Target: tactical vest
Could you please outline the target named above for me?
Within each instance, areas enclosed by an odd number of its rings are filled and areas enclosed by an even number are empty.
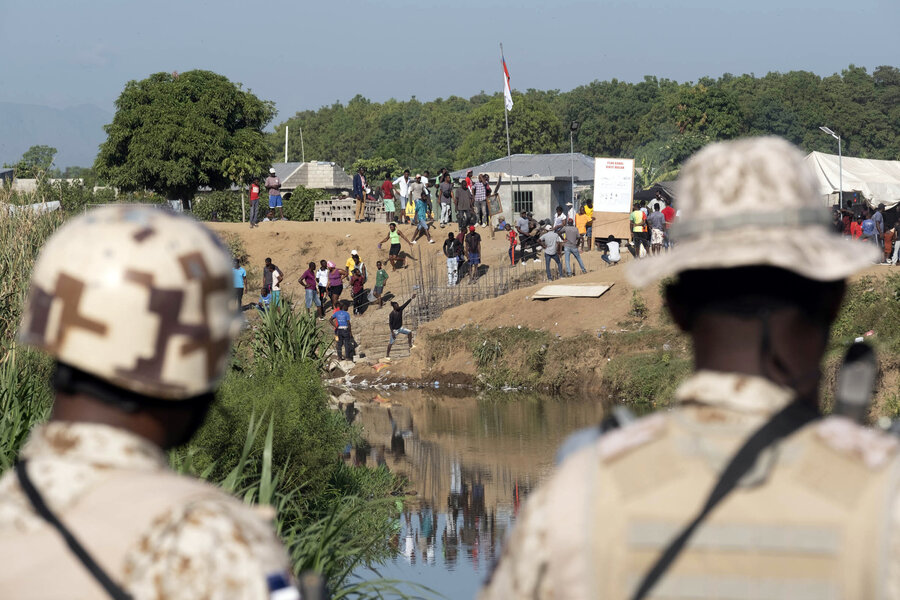
[[[738,600],[824,600],[878,598],[884,597],[891,517],[900,465],[894,452],[880,465],[870,466],[851,451],[838,451],[817,433],[823,422],[811,424],[760,456],[756,469],[710,514],[649,597]],[[687,409],[669,414],[659,435],[648,443],[601,458],[593,487],[591,549],[594,580],[588,587],[596,598],[627,600],[660,553],[701,508],[729,457],[745,441],[732,430],[710,435],[711,425],[704,424],[701,436]]]
[[[199,481],[167,474],[113,470],[109,479],[86,493],[71,506],[57,513],[58,517],[113,580],[121,585],[126,553],[137,545],[141,537],[150,530],[153,520],[173,507],[184,506],[197,501],[223,499],[222,493]],[[107,598],[107,594],[72,553],[54,528],[42,521],[39,529],[28,533],[6,534],[0,537],[0,598],[28,600],[55,598],[73,600]]]

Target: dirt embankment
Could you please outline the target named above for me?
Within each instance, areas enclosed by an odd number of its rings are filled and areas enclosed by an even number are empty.
[[[667,319],[658,285],[636,292],[625,280],[624,269],[631,257],[623,252],[623,264],[608,268],[597,252],[583,254],[588,273],[565,281],[573,283],[610,283],[614,286],[600,298],[562,298],[538,301],[530,299],[543,284],[519,289],[493,299],[466,303],[445,311],[441,317],[424,325],[416,334],[416,346],[407,358],[398,342],[393,363],[380,368],[381,344],[366,349],[371,359],[358,365],[353,373],[369,380],[427,382],[495,387],[518,386],[567,393],[603,394],[613,401],[625,397],[652,405],[662,390],[670,389],[690,370],[691,356],[688,340]],[[378,242],[386,236],[387,226],[373,224],[272,222],[251,230],[243,224],[209,224],[216,231],[238,234],[249,256],[250,293],[259,289],[263,259],[269,255],[287,274],[283,294],[302,299],[302,289],[297,280],[309,262],[324,259],[343,265],[354,248],[373,272],[376,260],[387,261],[387,248],[377,249]],[[895,384],[900,374],[900,361],[885,355],[878,404],[900,414],[900,395],[886,387]],[[354,329],[364,339],[368,332],[385,330],[388,310],[370,310],[354,320]],[[492,240],[488,231],[482,229],[484,263],[495,264],[508,260],[506,242],[499,234]],[[440,246],[449,229],[431,230],[437,244],[419,243],[412,255],[441,261]],[[875,265],[853,279],[883,281],[895,269]],[[832,376],[838,362],[833,354],[826,363],[826,380]],[[388,292],[405,274],[397,271],[388,282]],[[857,293],[868,294],[868,288],[847,294],[849,303]],[[411,238],[411,228],[403,225],[402,230]]]

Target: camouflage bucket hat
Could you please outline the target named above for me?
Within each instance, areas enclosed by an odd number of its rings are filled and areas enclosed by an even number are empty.
[[[627,271],[628,280],[636,287],[643,287],[653,282],[685,271],[753,266],[768,266],[784,269],[813,280],[832,281],[843,279],[871,265],[880,254],[873,245],[850,241],[832,232],[830,214],[799,149],[782,139],[771,136],[710,144],[688,160],[679,178],[678,217],[670,230],[670,237],[677,244],[669,252],[631,263]]]
[[[35,264],[19,334],[21,342],[44,350],[60,361],[128,390],[149,396],[174,400],[185,399],[211,391],[224,372],[232,340],[242,321],[232,304],[231,257],[213,233],[195,221],[154,207],[102,207],[70,221],[50,238]]]

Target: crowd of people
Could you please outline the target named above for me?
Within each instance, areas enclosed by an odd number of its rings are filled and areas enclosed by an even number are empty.
[[[473,178],[473,171],[469,170],[466,176],[458,179],[455,186],[448,170],[444,167],[433,179],[427,170],[412,176],[408,168],[396,179],[387,176],[379,186],[369,181],[364,167],[360,167],[354,175],[351,194],[355,201],[355,223],[366,222],[365,207],[367,202],[380,204],[391,219],[398,224],[411,224],[417,226],[416,237],[423,235],[431,242],[426,221],[437,221],[441,228],[448,227],[455,213],[455,220],[465,227],[471,226],[489,227],[491,223],[488,201],[493,192],[487,174],[480,174]]]
[[[832,214],[834,231],[846,238],[872,244],[883,252],[883,260],[881,264],[897,265],[900,251],[900,240],[898,240],[898,227],[896,221],[892,227],[887,227],[884,217],[885,205],[881,203],[874,208],[864,205],[856,209],[841,207],[834,210]]]
[[[304,291],[304,304],[307,312],[315,311],[317,318],[322,321],[326,320],[325,308],[330,308],[332,313],[327,319],[335,329],[335,345],[338,360],[353,359],[357,345],[352,333],[351,316],[361,315],[369,305],[376,305],[376,310],[383,308],[385,301],[385,285],[390,277],[381,260],[376,261],[371,292],[367,291],[370,274],[357,249],[353,249],[342,267],[329,260],[321,259],[318,264],[311,261],[298,280]],[[264,262],[260,297],[256,303],[248,306],[264,312],[282,305],[281,290],[286,274],[268,256]],[[390,302],[392,310],[388,318],[391,333],[386,355],[390,356],[390,350],[398,336],[406,335],[412,348],[412,331],[403,326],[402,312],[417,295],[413,294],[407,302],[401,305],[394,301]],[[242,310],[249,307],[243,304],[243,297],[247,284],[247,272],[238,259],[234,259],[232,268],[235,296],[238,305]],[[391,263],[393,267],[399,254],[399,248],[392,248]],[[391,233],[409,242],[396,228],[396,224],[391,224]],[[349,287],[350,297],[342,299],[345,287]]]

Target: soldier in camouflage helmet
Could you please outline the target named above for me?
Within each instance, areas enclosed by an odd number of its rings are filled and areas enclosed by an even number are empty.
[[[680,217],[671,230],[679,244],[669,253],[631,264],[630,279],[638,288],[667,277],[665,295],[672,318],[691,338],[696,371],[675,391],[676,408],[634,421],[582,443],[528,500],[482,599],[604,598],[900,598],[900,500],[896,483],[900,468],[896,439],[836,416],[818,418],[820,366],[849,275],[870,265],[875,257],[870,246],[848,243],[833,233],[815,183],[798,149],[778,138],[759,138],[709,145],[687,163],[680,179]]]
[[[224,372],[232,339],[239,328],[239,317],[231,305],[230,256],[213,234],[193,220],[151,208],[109,207],[73,219],[49,240],[36,263],[19,335],[22,342],[44,350],[56,359],[55,403],[49,423],[35,427],[21,453],[18,466],[0,478],[0,598],[240,598],[299,597],[291,582],[288,560],[269,523],[244,504],[211,486],[170,472],[164,450],[185,443],[199,427],[213,399],[213,391]]]

